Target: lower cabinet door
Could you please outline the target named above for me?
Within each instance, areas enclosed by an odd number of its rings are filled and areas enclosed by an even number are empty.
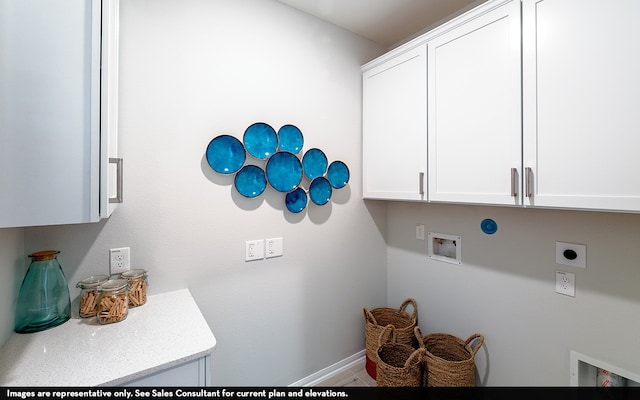
[[[207,386],[211,386],[211,365],[210,356],[207,356],[176,366],[155,373],[142,378],[131,381],[122,386],[164,387]]]

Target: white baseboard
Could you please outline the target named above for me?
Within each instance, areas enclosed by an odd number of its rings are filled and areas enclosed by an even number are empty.
[[[361,350],[361,351],[340,361],[312,374],[289,385],[291,387],[300,387],[313,386],[346,370],[360,363],[365,363],[366,350]]]

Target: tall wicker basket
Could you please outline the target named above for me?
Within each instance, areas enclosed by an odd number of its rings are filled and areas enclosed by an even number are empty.
[[[398,343],[411,345],[417,348],[418,344],[414,332],[417,321],[417,306],[416,301],[412,298],[407,298],[398,309],[390,308],[376,308],[369,311],[365,306],[363,310],[365,322],[366,366],[366,371],[372,378],[376,379],[376,365],[378,361],[377,353],[380,335],[385,326],[389,325],[393,325],[395,329]],[[413,309],[412,314],[409,314],[406,309],[410,303]]]
[[[376,382],[378,386],[394,387],[403,386],[411,386],[418,387],[422,385],[423,377],[423,359],[426,351],[423,347],[416,349],[410,345],[397,343],[397,335],[396,330],[393,325],[387,325],[382,331],[379,338],[379,344],[377,352],[378,357]]]
[[[423,339],[419,340],[421,347],[425,348],[424,367],[426,385],[431,387],[442,386],[452,387],[475,386],[475,355],[484,342],[484,336],[478,333],[471,335],[466,341],[449,334],[441,333],[433,333],[422,337],[419,326],[415,328],[416,337]],[[475,347],[471,347],[471,343],[477,339]]]

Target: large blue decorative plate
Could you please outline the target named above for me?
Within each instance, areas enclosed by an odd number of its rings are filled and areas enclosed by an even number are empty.
[[[294,154],[287,152],[277,152],[269,158],[266,164],[266,178],[269,183],[276,191],[283,192],[289,192],[298,187],[302,179],[302,166],[300,160]]]
[[[327,203],[331,197],[332,193],[332,189],[331,185],[327,179],[323,177],[316,177],[311,183],[309,187],[309,196],[312,202],[317,205],[323,205]]]
[[[288,210],[293,213],[299,213],[305,209],[308,201],[306,192],[301,188],[299,187],[294,190],[286,194],[285,199],[285,204]]]
[[[244,145],[248,153],[252,156],[258,159],[266,159],[276,152],[278,145],[278,139],[275,130],[269,125],[265,123],[259,122],[253,124],[246,129],[243,138]]]
[[[218,173],[227,174],[231,174],[239,170],[245,162],[246,156],[245,150],[241,142],[235,137],[228,135],[220,135],[213,139],[209,144],[206,151],[206,158],[211,168]]]
[[[266,179],[264,171],[256,165],[246,165],[235,174],[234,185],[237,191],[242,195],[246,197],[251,198],[258,196],[263,193],[266,187]]]
[[[341,161],[333,161],[329,166],[327,172],[327,178],[333,188],[339,189],[343,187],[348,183],[350,176],[349,170],[345,163]]]
[[[279,151],[287,151],[296,154],[302,149],[304,141],[302,133],[297,127],[293,125],[288,124],[281,127],[278,132],[278,147]]]
[[[316,148],[312,148],[307,151],[304,155],[302,161],[303,168],[305,177],[306,176],[310,181],[316,178],[324,175],[327,169],[327,159],[323,151]]]

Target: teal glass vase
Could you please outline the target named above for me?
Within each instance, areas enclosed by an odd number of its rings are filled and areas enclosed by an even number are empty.
[[[60,252],[56,250],[48,250],[30,254],[31,262],[21,286],[18,299],[15,320],[15,332],[20,333],[30,333],[42,331],[59,325],[70,319],[70,297],[68,285],[62,269],[56,257]]]

